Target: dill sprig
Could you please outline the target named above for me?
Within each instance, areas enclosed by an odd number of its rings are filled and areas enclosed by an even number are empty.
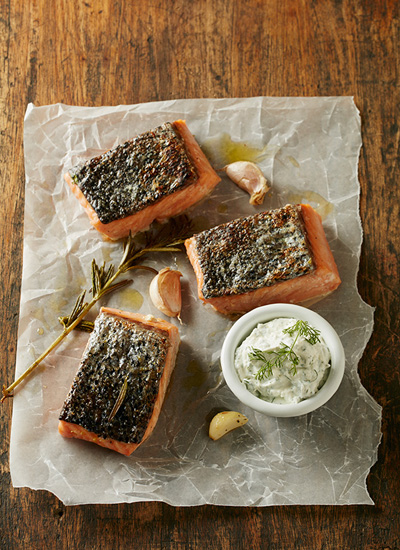
[[[193,234],[192,224],[186,215],[171,219],[168,224],[160,226],[157,231],[149,231],[142,234],[142,245],[130,235],[125,241],[122,257],[117,269],[112,263],[107,267],[105,263],[100,266],[93,260],[91,266],[91,290],[92,298],[87,302],[85,301],[86,291],[80,293],[70,315],[59,317],[59,321],[64,328],[56,339],[30,366],[20,377],[7,387],[3,384],[1,403],[8,397],[13,397],[13,392],[16,387],[33,372],[36,368],[61,342],[72,330],[77,329],[91,331],[93,327],[92,323],[83,319],[100,298],[109,293],[120,289],[129,284],[131,280],[116,281],[119,276],[128,271],[136,269],[145,269],[156,273],[157,271],[148,266],[136,264],[137,260],[149,253],[160,252],[180,252],[182,243]]]
[[[282,368],[284,361],[288,360],[292,365],[290,372],[293,376],[297,373],[297,366],[299,362],[299,356],[294,352],[294,347],[299,337],[303,337],[308,342],[312,345],[320,341],[320,331],[309,325],[308,321],[298,320],[294,325],[283,330],[282,332],[291,336],[295,336],[291,346],[281,341],[278,350],[271,350],[263,351],[257,348],[252,348],[249,357],[262,362],[262,365],[257,372],[255,377],[258,381],[272,375],[274,367]]]
[[[302,337],[308,342],[313,345],[320,341],[320,331],[312,326],[306,321],[298,320],[294,325],[283,330],[283,332],[291,336],[295,333],[297,333],[296,338]]]

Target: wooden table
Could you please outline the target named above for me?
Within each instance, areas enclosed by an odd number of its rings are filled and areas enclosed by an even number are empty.
[[[229,549],[400,549],[399,356],[399,173],[400,35],[399,2],[395,0],[251,0],[232,2],[221,0],[143,0],[135,2],[106,0],[28,0],[23,2],[0,0],[1,69],[0,74],[0,173],[3,196],[0,229],[1,256],[0,315],[2,325],[0,353],[1,381],[10,380],[14,374],[22,260],[24,205],[23,120],[28,102],[40,105],[60,103],[91,106],[129,104],[174,98],[276,96],[353,95],[362,115],[363,146],[360,159],[361,215],[365,232],[358,283],[363,300],[376,308],[374,332],[359,365],[360,378],[368,391],[383,407],[383,436],[378,461],[368,477],[368,488],[376,506],[323,506],[244,508],[215,507],[176,508],[160,503],[65,507],[50,493],[11,487],[8,455],[12,401],[8,399],[2,407],[1,438],[1,548],[51,548]]]

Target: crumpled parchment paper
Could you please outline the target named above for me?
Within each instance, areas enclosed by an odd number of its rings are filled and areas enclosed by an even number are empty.
[[[232,140],[263,151],[257,162],[273,186],[262,207],[249,206],[247,194],[225,178],[212,194],[188,212],[199,230],[240,216],[294,202],[308,202],[321,212],[326,232],[343,281],[338,290],[312,307],[336,328],[346,351],[346,373],[339,391],[325,406],[307,416],[289,419],[265,417],[242,406],[224,384],[218,358],[222,341],[232,322],[197,301],[195,279],[185,253],[154,255],[147,263],[158,268],[169,266],[182,270],[183,300],[180,353],[158,425],[147,442],[128,458],[83,441],[62,439],[57,430],[59,412],[79,363],[88,335],[75,332],[54,351],[14,396],[11,442],[11,473],[14,486],[49,490],[66,504],[135,502],[154,500],[182,506],[208,503],[233,506],[303,504],[373,504],[366,487],[366,477],[377,456],[380,434],[380,408],[362,386],[356,368],[373,328],[373,309],[362,301],[355,287],[363,232],[359,217],[359,187],[357,171],[361,138],[359,113],[351,97],[299,98],[262,98],[178,100],[137,105],[95,108],[55,105],[27,108],[24,133],[26,190],[23,274],[16,375],[20,375],[60,332],[57,316],[68,314],[82,288],[90,289],[90,260],[119,263],[123,244],[103,241],[64,182],[63,174],[72,166],[165,121],[183,117],[201,145],[213,158],[214,168],[221,168],[224,160],[220,145]],[[152,274],[138,270],[130,287],[103,299],[103,304],[162,317],[149,301],[148,288]],[[213,412],[226,409],[238,410],[249,417],[247,425],[215,442],[208,438],[208,424]]]

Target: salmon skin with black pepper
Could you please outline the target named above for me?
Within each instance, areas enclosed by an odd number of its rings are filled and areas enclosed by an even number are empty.
[[[232,221],[202,232],[185,241],[186,250],[196,275],[199,298],[223,314],[241,314],[263,305],[274,303],[294,303],[307,306],[323,298],[337,288],[341,282],[335,261],[327,241],[320,216],[309,204],[291,205]]]
[[[65,437],[82,439],[116,451],[128,456],[150,436],[157,422],[177,355],[180,340],[178,329],[170,323],[159,319],[110,308],[102,308],[96,320],[77,373],[59,416],[59,433]]]
[[[108,239],[115,240],[147,229],[154,220],[161,222],[181,213],[210,193],[220,180],[183,120],[178,120],[172,123],[168,122],[150,131],[141,134],[92,159],[69,170],[64,176],[72,191],[84,208],[92,225]]]

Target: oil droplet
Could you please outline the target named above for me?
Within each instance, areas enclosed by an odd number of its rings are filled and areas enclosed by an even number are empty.
[[[69,302],[60,292],[56,292],[56,293],[51,295],[48,302],[48,309],[56,318],[61,315],[64,315]]]
[[[46,316],[42,307],[38,307],[32,314],[32,315],[34,318],[42,323],[43,323],[44,328],[48,329],[50,328]]]
[[[227,205],[222,203],[218,205],[217,208],[218,213],[226,213],[228,209]]]
[[[102,250],[103,257],[103,261],[107,263],[111,262],[112,259],[111,256],[112,249],[109,247],[104,247]]]
[[[226,165],[238,161],[250,161],[254,162],[261,161],[267,154],[267,145],[262,148],[258,148],[250,145],[244,142],[237,142],[232,140],[231,136],[227,132],[214,137],[210,138],[203,143],[202,149],[211,162],[212,163],[219,168],[221,168]]]
[[[37,329],[37,333],[40,335],[43,335],[44,333],[44,329],[41,327]]]
[[[118,298],[119,302],[123,302],[125,305],[131,309],[137,310],[141,308],[144,300],[142,295],[139,291],[129,288],[121,290],[118,294]]]
[[[188,363],[187,372],[192,375],[184,381],[183,384],[185,389],[189,390],[193,388],[199,387],[205,382],[207,378],[207,374],[202,370],[200,365],[197,360],[192,360]]]
[[[87,283],[87,278],[86,278],[83,276],[79,276],[77,277],[76,278],[76,285],[83,290],[86,287]]]
[[[289,192],[288,197],[289,201],[293,203],[301,203],[305,199],[311,203],[314,208],[320,215],[323,220],[327,218],[330,213],[334,210],[334,205],[330,202],[326,200],[323,196],[316,192],[310,190],[306,190],[302,192]]]

